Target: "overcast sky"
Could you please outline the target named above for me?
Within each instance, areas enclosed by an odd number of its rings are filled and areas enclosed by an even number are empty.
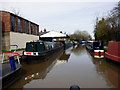
[[[93,36],[93,33],[95,21],[96,17],[99,17],[106,16],[110,10],[112,10],[116,5],[119,0],[101,0],[99,3],[98,0],[61,0],[24,0],[20,0],[19,2],[15,2],[15,0],[5,0],[7,1],[1,0],[0,3],[0,10],[5,10],[11,12],[15,11],[19,11],[22,17],[23,17],[40,25],[39,26],[40,31],[44,29],[45,28],[48,30],[62,31],[67,33],[70,34],[77,30],[85,30]]]

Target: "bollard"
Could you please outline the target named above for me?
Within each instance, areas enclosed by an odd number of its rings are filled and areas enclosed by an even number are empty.
[[[14,57],[15,56],[9,58],[10,60],[11,69],[12,71],[16,70],[15,62]]]

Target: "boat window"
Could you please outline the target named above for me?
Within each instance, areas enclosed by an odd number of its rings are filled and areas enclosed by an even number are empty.
[[[38,53],[40,51],[44,51],[45,49],[43,43],[37,43],[37,47]]]
[[[29,52],[37,52],[37,44],[35,43],[27,43],[26,46],[27,44],[26,51]]]
[[[49,45],[46,44],[45,46],[46,50],[49,50]]]
[[[32,44],[28,43],[26,45],[26,50],[27,52],[31,52],[32,50]]]

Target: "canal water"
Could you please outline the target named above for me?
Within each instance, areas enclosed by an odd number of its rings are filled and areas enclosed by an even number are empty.
[[[11,88],[68,88],[72,85],[77,85],[81,88],[119,88],[120,90],[120,69],[119,64],[114,63],[109,61],[106,61],[106,59],[97,59],[93,57],[91,53],[90,54],[88,50],[86,50],[85,46],[74,46],[76,47],[71,47],[65,50],[60,50],[62,51],[56,52],[51,58],[42,61],[38,60],[29,61],[29,60],[22,62],[22,67],[23,71],[21,75],[21,76],[22,77],[9,87]]]

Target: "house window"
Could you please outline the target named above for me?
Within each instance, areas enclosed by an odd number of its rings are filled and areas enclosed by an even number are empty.
[[[18,32],[22,32],[21,27],[21,21],[22,20],[18,19]]]
[[[16,23],[15,16],[11,15],[11,31],[15,31],[15,25],[16,27],[15,23],[16,25],[15,21]]]
[[[31,24],[31,34],[35,33],[33,31],[33,24]]]
[[[26,30],[27,35],[29,33],[28,28],[28,21],[26,21],[26,26],[25,24]]]
[[[38,34],[37,31],[38,27],[37,29],[37,24],[36,27],[36,36]]]

